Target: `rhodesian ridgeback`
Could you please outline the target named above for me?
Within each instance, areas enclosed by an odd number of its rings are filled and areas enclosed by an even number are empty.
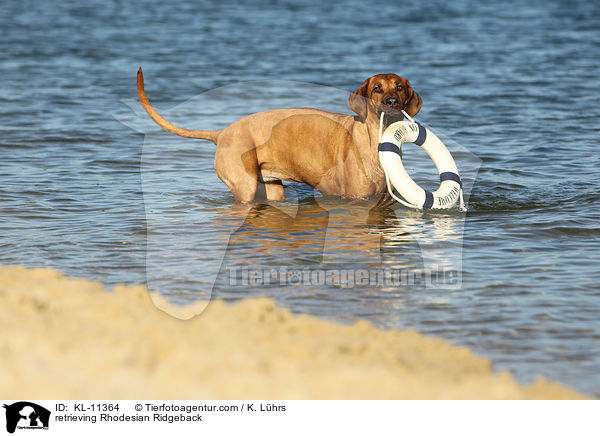
[[[249,115],[231,124],[222,130],[190,130],[175,126],[160,115],[150,103],[145,93],[142,71],[140,67],[137,78],[138,97],[145,110],[158,125],[169,132],[185,137],[210,140],[217,145],[215,157],[215,170],[218,176],[229,188],[238,202],[251,202],[255,200],[284,200],[282,180],[301,182],[312,186],[325,195],[332,195],[350,199],[367,198],[384,192],[386,188],[385,176],[379,164],[377,147],[380,115],[385,112],[385,126],[403,119],[402,109],[412,117],[418,113],[422,105],[422,99],[412,88],[407,80],[394,74],[379,74],[368,79],[357,89],[351,93],[348,99],[349,106],[357,115],[338,114],[311,108],[298,108],[270,110]]]

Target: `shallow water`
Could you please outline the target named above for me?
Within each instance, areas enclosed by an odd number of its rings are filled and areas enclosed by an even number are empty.
[[[350,2],[327,4],[312,1],[199,4],[186,0],[171,4],[138,0],[129,2],[10,2],[0,10],[0,127],[0,262],[54,267],[72,275],[96,278],[107,284],[144,282],[179,302],[216,296],[233,300],[255,295],[269,295],[292,310],[343,321],[362,318],[384,327],[412,328],[467,346],[528,383],[537,373],[600,396],[600,242],[597,139],[600,131],[600,78],[597,60],[600,53],[600,10],[591,2],[536,2],[489,5],[468,1],[406,4]],[[459,213],[424,214],[396,207],[375,207],[375,202],[348,202],[321,197],[305,186],[288,184],[285,203],[246,208],[233,205],[233,197],[213,172],[214,145],[161,133],[135,103],[135,75],[139,65],[143,66],[150,100],[169,118],[189,128],[220,128],[248,113],[279,107],[308,106],[346,112],[346,95],[374,73],[395,72],[410,80],[425,102],[417,118],[438,132],[453,153],[470,195],[467,217]],[[422,151],[406,146],[407,165],[417,181],[435,180],[435,171]],[[438,271],[431,284],[423,281],[422,271]],[[351,272],[355,283],[337,283],[336,279]]]

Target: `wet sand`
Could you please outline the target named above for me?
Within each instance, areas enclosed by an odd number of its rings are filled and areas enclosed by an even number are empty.
[[[508,372],[495,373],[489,360],[475,356],[471,351],[413,331],[381,330],[366,322],[345,326],[306,315],[295,315],[266,298],[250,299],[233,304],[213,300],[200,315],[186,321],[171,316],[156,308],[153,300],[165,308],[169,304],[158,296],[151,297],[143,286],[118,286],[109,292],[97,281],[68,278],[56,271],[0,265],[0,327],[2,334],[0,341],[0,397],[38,399],[235,399],[252,398],[275,399],[576,399],[584,396],[559,384],[539,379],[532,386],[521,386]],[[199,306],[183,308],[169,307],[167,311],[183,318],[201,310]]]

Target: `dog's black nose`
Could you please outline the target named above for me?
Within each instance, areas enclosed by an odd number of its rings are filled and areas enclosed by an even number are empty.
[[[398,105],[399,101],[399,100],[397,97],[391,96],[384,99],[383,103],[388,106],[393,106]]]

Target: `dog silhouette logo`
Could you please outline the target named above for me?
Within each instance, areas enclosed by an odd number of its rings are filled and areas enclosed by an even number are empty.
[[[51,412],[45,408],[31,402],[22,401],[7,405],[2,405],[6,410],[6,428],[9,433],[14,433],[16,429],[48,429],[50,416]]]

